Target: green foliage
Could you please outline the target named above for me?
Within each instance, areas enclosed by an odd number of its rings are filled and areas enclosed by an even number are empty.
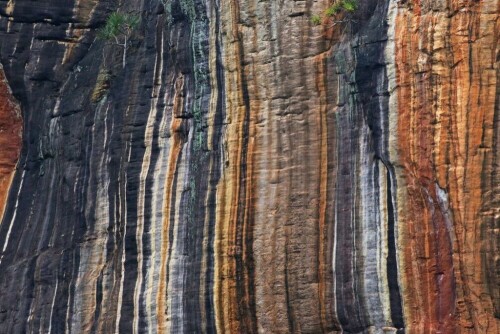
[[[128,37],[132,32],[138,26],[140,22],[140,17],[137,15],[119,13],[115,12],[108,17],[106,21],[106,25],[98,31],[98,37],[105,40],[114,39],[121,37]]]
[[[319,25],[325,17],[331,18],[343,12],[347,14],[355,12],[358,8],[358,0],[334,0],[328,8],[324,11],[322,15],[315,14],[311,18],[311,22],[316,25]]]
[[[110,86],[111,76],[111,72],[104,69],[100,69],[95,87],[91,97],[91,101],[95,103],[100,101],[106,94]]]
[[[317,25],[321,24],[322,19],[320,15],[313,15],[311,18],[311,22],[315,25]]]
[[[348,12],[354,12],[358,7],[358,5],[357,0],[342,0],[341,3],[342,8]]]
[[[113,40],[116,45],[123,47],[123,53],[122,60],[123,68],[125,68],[126,62],[126,55],[128,47],[128,41],[134,29],[138,28],[140,21],[140,16],[136,15],[123,13],[118,13],[113,13],[107,18],[105,26],[98,31],[98,38],[106,40]]]
[[[325,10],[325,16],[330,17],[331,17],[337,14],[342,10],[342,6],[339,2],[333,4]]]

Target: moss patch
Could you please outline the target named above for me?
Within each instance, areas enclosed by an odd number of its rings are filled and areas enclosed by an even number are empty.
[[[99,72],[95,86],[91,97],[91,101],[95,103],[101,100],[107,93],[109,89],[110,85],[111,75],[110,71],[103,69],[102,68]]]

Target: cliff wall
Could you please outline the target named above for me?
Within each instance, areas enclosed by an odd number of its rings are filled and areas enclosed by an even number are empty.
[[[0,0],[0,60],[6,77],[0,76],[0,208],[5,207],[0,228],[0,333],[428,333],[497,333],[500,329],[500,265],[499,256],[500,179],[499,0],[363,0],[348,22],[313,25],[310,16],[327,8],[328,0],[223,0],[123,1],[73,0],[48,1]],[[112,11],[140,13],[142,22],[132,35],[124,69],[121,62],[123,49],[96,38],[96,33]]]

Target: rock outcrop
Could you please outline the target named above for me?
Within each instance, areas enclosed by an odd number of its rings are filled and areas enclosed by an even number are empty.
[[[500,266],[499,255],[500,179],[499,0],[360,0],[356,12],[339,24],[312,25],[310,16],[327,8],[329,0],[150,0],[121,2],[89,0],[42,1],[12,0],[0,2],[0,59],[5,76],[0,71],[0,214],[5,206],[0,231],[0,333],[498,333],[500,329]],[[121,66],[123,48],[95,37],[112,11],[138,13],[143,20],[130,39],[125,68]]]

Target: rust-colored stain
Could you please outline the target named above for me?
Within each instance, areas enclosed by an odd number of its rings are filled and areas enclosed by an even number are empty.
[[[484,227],[480,213],[483,200],[491,190],[481,185],[484,174],[491,174],[491,166],[487,166],[483,146],[492,142],[497,76],[491,65],[495,63],[494,54],[498,30],[493,21],[487,22],[498,14],[490,14],[477,2],[452,1],[452,6],[458,13],[451,17],[420,8],[416,1],[414,11],[400,9],[396,18],[396,54],[398,90],[398,120],[399,156],[403,169],[402,178],[406,184],[405,208],[401,217],[400,246],[404,265],[401,269],[404,305],[408,332],[425,332],[456,333],[465,328],[474,328],[483,333],[498,333],[492,302],[483,283],[486,279],[484,251],[480,238],[480,231]]]
[[[6,79],[3,69],[0,66],[0,222],[3,215],[8,194],[16,166],[19,158],[22,142],[22,119],[19,105],[13,96]]]

